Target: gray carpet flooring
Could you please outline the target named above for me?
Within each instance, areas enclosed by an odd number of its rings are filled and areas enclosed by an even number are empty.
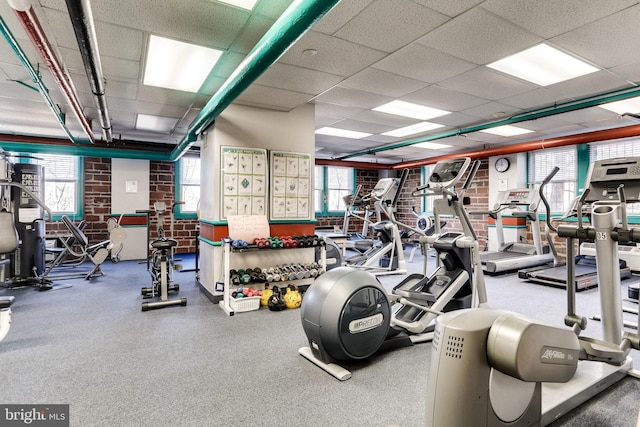
[[[297,350],[308,343],[301,326],[299,309],[273,312],[263,309],[229,317],[201,293],[192,274],[176,274],[175,279],[181,285],[180,296],[188,298],[188,305],[141,313],[140,288],[150,282],[145,266],[134,262],[104,265],[106,275],[89,281],[73,279],[71,288],[38,293],[34,288],[10,289],[0,288],[0,295],[15,295],[11,332],[0,345],[0,403],[45,404],[70,403],[70,421],[72,426],[367,426],[420,426],[424,424],[424,400],[431,345],[422,344],[374,356],[365,362],[348,366],[354,376],[346,382],[338,381],[299,356]],[[523,282],[514,275],[486,278],[492,307],[510,309],[550,323],[562,324],[565,300],[564,291]],[[640,398],[640,380],[627,378],[554,423],[553,426],[635,426]],[[579,293],[578,311],[584,315],[598,314],[597,290]],[[400,282],[401,276],[390,276],[380,279],[387,289]],[[411,272],[421,272],[422,257],[418,256],[409,266]],[[592,321],[586,334],[599,336],[599,325]],[[640,354],[634,350],[635,365],[637,370]]]

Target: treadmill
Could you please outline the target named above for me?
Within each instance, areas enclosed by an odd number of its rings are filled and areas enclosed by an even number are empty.
[[[579,247],[581,251],[580,254],[574,257],[574,263],[573,267],[574,271],[573,279],[574,283],[574,289],[578,292],[596,287],[598,286],[598,278],[595,254],[595,243],[583,242]],[[556,256],[553,266],[546,267],[530,268],[518,271],[519,278],[538,284],[566,289],[567,285],[567,268],[566,263],[559,263]],[[591,207],[583,205],[588,194],[583,194],[583,196],[575,198],[569,210],[557,221],[563,221],[569,218],[579,218],[580,223],[583,217],[591,218]],[[631,270],[624,259],[619,258],[618,262],[621,280],[629,278],[632,276]],[[594,244],[594,255],[581,253],[585,245]],[[540,187],[539,193],[541,194],[544,188],[545,184]],[[552,242],[551,237],[547,234],[548,241]],[[620,249],[624,246],[619,246],[619,251]]]
[[[474,212],[474,214],[486,214],[495,220],[496,232],[499,247],[496,251],[480,252],[480,259],[483,269],[486,273],[493,274],[515,271],[521,269],[553,263],[554,257],[546,244],[543,248],[537,211],[541,197],[536,190],[527,188],[517,188],[499,192],[497,201],[494,205],[494,209],[488,212]],[[515,209],[510,215],[517,218],[524,218],[531,222],[531,230],[533,237],[533,243],[510,242],[504,243],[503,212],[507,209]]]

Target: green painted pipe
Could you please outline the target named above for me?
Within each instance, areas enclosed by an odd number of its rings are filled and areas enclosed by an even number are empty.
[[[177,145],[171,153],[172,161],[178,160],[190,147],[196,140],[198,135],[211,125],[217,116],[226,108],[266,70],[280,58],[315,23],[331,10],[340,0],[295,0],[265,34],[209,101],[190,125],[187,134]]]
[[[0,31],[21,63],[28,73],[32,81],[36,84],[38,92],[42,95],[47,104],[55,116],[68,138],[75,144],[76,144],[80,141],[73,136],[66,125],[63,114],[58,109],[56,105],[49,95],[49,91],[44,84],[39,74],[34,68],[2,18],[0,15]],[[18,82],[32,89],[34,88],[22,82]]]
[[[170,161],[170,152],[159,152],[140,150],[123,149],[116,147],[102,147],[94,145],[85,144],[77,145],[61,145],[38,143],[4,141],[0,139],[0,146],[3,150],[8,151],[30,153],[43,153],[63,155],[69,155],[104,158],[118,158],[163,161]]]
[[[640,88],[634,87],[599,94],[542,108],[519,113],[506,119],[453,130],[433,135],[422,137],[385,146],[377,147],[346,155],[334,158],[336,160],[341,160],[409,146],[423,142],[432,141],[465,134],[510,124],[518,123],[586,108],[633,97],[640,96]]]

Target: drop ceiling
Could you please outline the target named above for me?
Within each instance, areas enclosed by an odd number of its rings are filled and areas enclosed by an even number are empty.
[[[640,2],[627,0],[447,0],[342,0],[235,100],[237,104],[287,111],[308,103],[315,104],[316,129],[329,126],[372,134],[358,140],[316,134],[316,157],[330,159],[360,153],[351,160],[393,163],[552,137],[631,125],[631,120],[596,106],[517,124],[534,132],[514,137],[504,137],[476,132],[436,140],[451,147],[437,150],[407,146],[366,155],[365,151],[501,120],[522,113],[599,94],[635,88],[640,79]],[[259,0],[252,12],[211,0],[95,0],[91,3],[106,86],[107,102],[115,139],[173,145],[179,142],[196,115],[289,5],[291,0]],[[30,78],[5,40],[0,39],[0,134],[65,138],[63,131],[40,94],[21,83],[31,84]],[[150,34],[223,50],[223,56],[197,94],[142,85],[145,57]],[[492,70],[485,65],[543,42],[597,67],[597,72],[544,87]],[[101,136],[97,112],[64,0],[33,0],[33,5],[48,37],[71,76],[86,116],[91,120],[98,144]],[[429,121],[444,127],[420,134],[402,138],[381,135],[397,128],[414,124],[420,121],[371,110],[395,98],[452,112]],[[0,0],[0,14],[34,67],[38,67],[53,99],[67,115],[67,125],[74,135],[82,136],[81,129],[44,64],[6,0]],[[138,114],[174,119],[177,123],[172,129],[139,130],[135,127]]]

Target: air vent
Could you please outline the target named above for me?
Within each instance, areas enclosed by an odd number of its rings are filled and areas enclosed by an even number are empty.
[[[432,343],[434,352],[436,352],[438,350],[440,338],[440,332],[439,328],[435,328]]]
[[[462,337],[450,335],[448,338],[445,352],[445,356],[457,359],[462,359],[462,353],[464,342],[464,338]]]

